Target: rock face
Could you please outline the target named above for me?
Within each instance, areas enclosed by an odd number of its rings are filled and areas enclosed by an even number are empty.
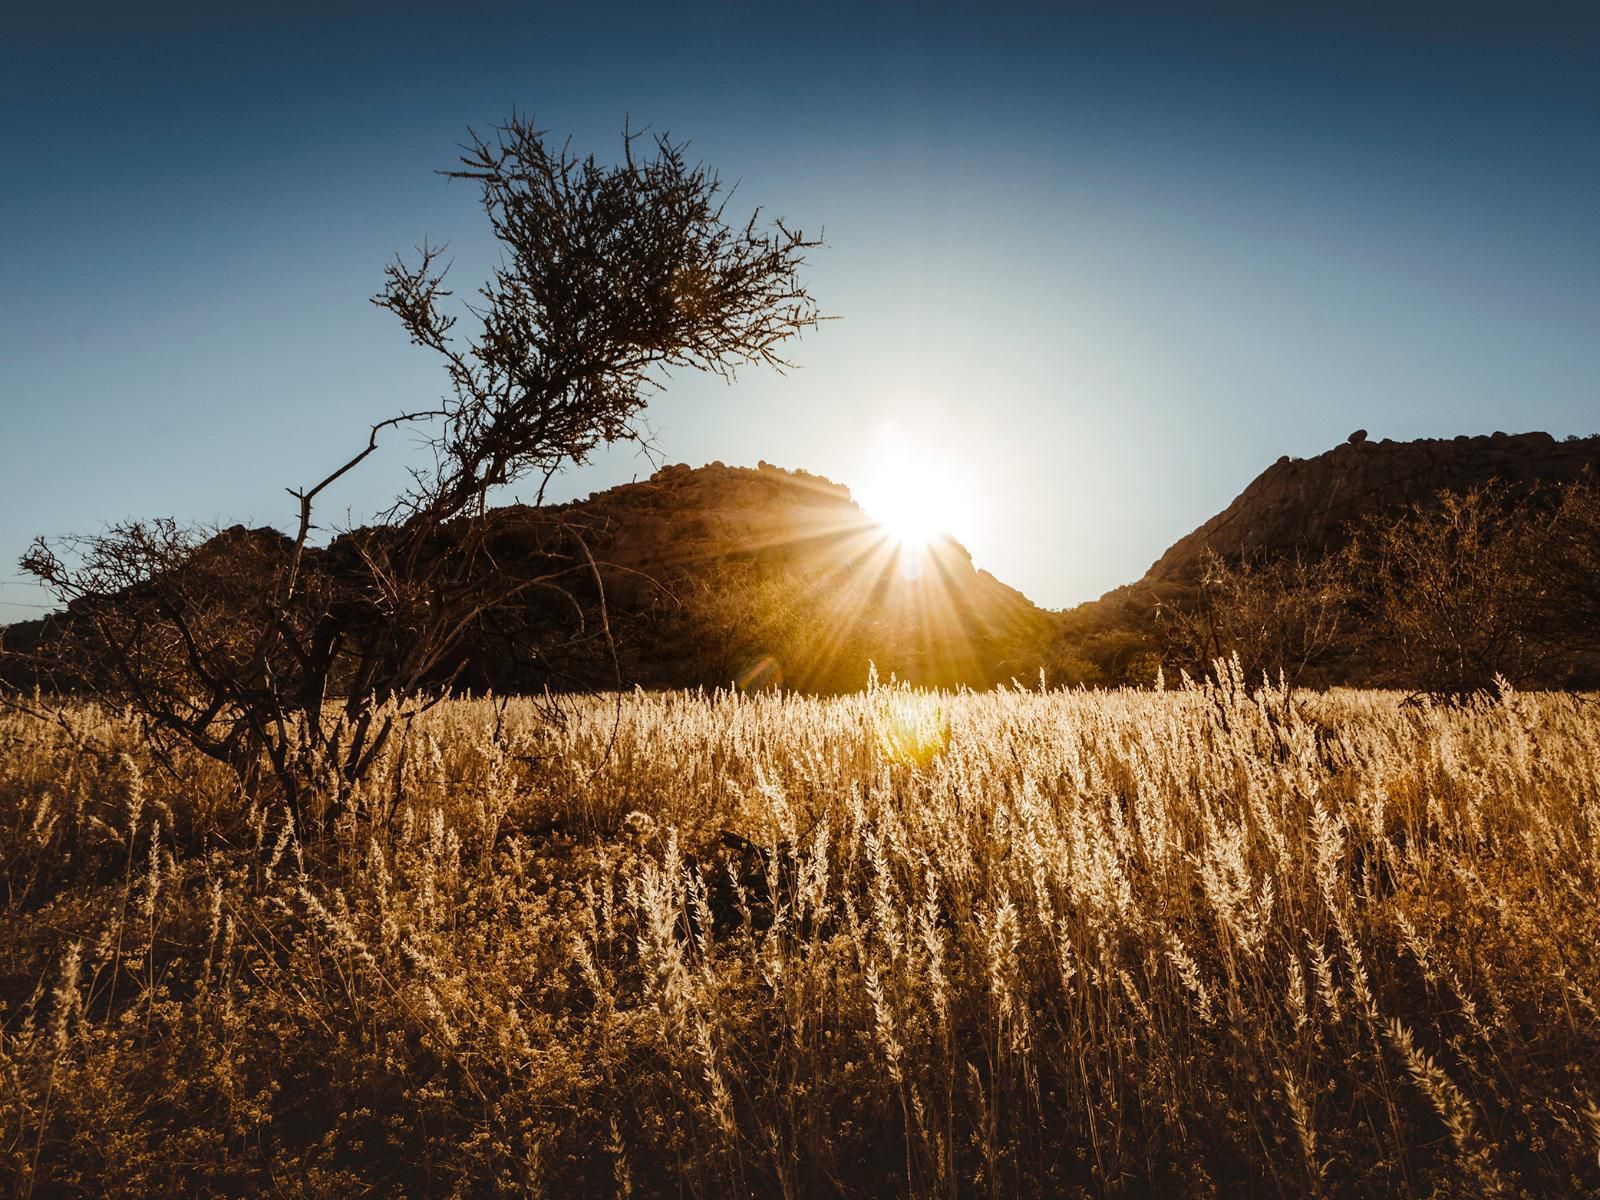
[[[730,560],[788,560],[859,533],[871,526],[843,486],[802,471],[787,471],[763,462],[753,469],[729,467],[718,461],[695,470],[684,464],[663,467],[646,480],[617,486],[579,501],[546,510],[549,517],[573,522],[584,530],[603,569],[612,602],[627,608],[651,604],[668,577],[713,567]]]
[[[951,539],[918,551],[898,547],[859,509],[844,486],[803,471],[788,471],[763,462],[755,468],[668,466],[651,476],[548,511],[541,519],[564,522],[580,532],[599,565],[608,605],[621,632],[628,678],[652,685],[779,683],[822,692],[861,687],[871,661],[881,673],[919,684],[980,686],[1036,673],[1051,618],[1020,593],[973,566],[969,552]]]
[[[1394,516],[1413,505],[1429,506],[1441,491],[1461,492],[1496,480],[1516,490],[1569,483],[1586,473],[1600,479],[1600,435],[1559,441],[1544,433],[1508,434],[1401,442],[1369,439],[1365,430],[1357,430],[1341,445],[1307,460],[1284,456],[1262,473],[1226,508],[1164,552],[1141,579],[1058,615],[1056,643],[1049,656],[1051,677],[1067,682],[1148,683],[1165,653],[1156,615],[1159,609],[1185,611],[1197,602],[1202,567],[1209,549],[1228,560],[1269,560],[1295,554],[1314,559],[1347,543],[1351,525],[1368,516]],[[1365,666],[1353,648],[1334,676],[1335,680],[1364,680]]]
[[[617,676],[594,631],[600,610],[594,576],[602,582],[607,618],[618,635],[623,681],[647,686],[784,685],[815,691],[853,690],[864,683],[870,660],[881,674],[921,685],[982,687],[1011,679],[1033,680],[1043,664],[1054,682],[1148,682],[1161,661],[1153,617],[1158,603],[1181,607],[1193,599],[1207,549],[1232,559],[1320,553],[1340,546],[1352,522],[1497,480],[1515,486],[1562,484],[1600,469],[1600,436],[1560,441],[1542,433],[1396,442],[1370,439],[1359,429],[1344,443],[1309,460],[1283,458],[1260,475],[1225,509],[1168,549],[1141,579],[1066,613],[1048,613],[974,565],[965,549],[950,539],[914,554],[897,546],[857,508],[846,488],[815,475],[773,467],[673,466],[574,503],[535,510],[512,506],[493,513],[492,554],[512,578],[535,578],[552,563],[567,564],[559,586],[530,593],[509,624],[476,632],[448,666],[465,686],[503,691],[543,687],[550,649],[574,621],[589,632],[559,679],[569,686],[612,686]],[[233,529],[217,535],[194,556],[197,571],[215,556],[253,578],[282,554],[282,537],[274,531]],[[47,647],[55,620],[13,627],[0,634],[0,670]],[[313,556],[333,564],[352,550],[339,539]],[[448,525],[435,552],[447,554],[452,543]]]
[[[714,463],[695,470],[681,464],[573,503],[536,509],[513,505],[491,512],[479,563],[510,584],[535,581],[508,604],[484,611],[435,673],[461,687],[502,693],[554,687],[597,687],[624,686],[788,686],[815,691],[853,690],[865,684],[872,663],[881,675],[920,685],[981,687],[1009,679],[1037,677],[1051,616],[973,564],[967,551],[951,539],[914,551],[897,546],[853,502],[847,489],[820,477],[762,463],[752,470]],[[288,543],[277,531],[232,528],[202,543],[184,567],[205,595],[227,597],[242,589],[239,612],[281,567]],[[0,671],[11,670],[24,685],[56,635],[74,621],[70,613],[7,631],[0,643]],[[383,530],[366,530],[307,552],[306,567],[364,588],[361,544],[374,537],[381,553]],[[448,524],[435,534],[422,560],[444,560],[462,545]],[[620,662],[614,666],[602,629],[613,631]]]
[[[1366,440],[1365,431],[1358,431],[1347,442],[1311,459],[1282,458],[1256,478],[1226,509],[1166,550],[1141,581],[1149,585],[1191,582],[1208,547],[1226,558],[1319,552],[1342,543],[1348,524],[1370,513],[1384,513],[1431,500],[1441,490],[1461,491],[1496,480],[1514,485],[1567,483],[1587,469],[1600,475],[1600,436],[1559,441],[1545,433],[1428,439],[1406,442]]]

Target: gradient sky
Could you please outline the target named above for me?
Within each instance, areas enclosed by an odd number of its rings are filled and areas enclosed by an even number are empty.
[[[685,138],[753,204],[827,237],[808,278],[832,322],[794,346],[795,373],[745,372],[733,386],[684,374],[649,409],[665,462],[779,463],[862,484],[886,435],[962,467],[978,508],[966,537],[977,562],[1045,606],[1065,607],[1138,577],[1166,546],[1220,509],[1279,454],[1318,454],[1359,426],[1392,439],[1542,429],[1560,435],[1600,430],[1600,23],[1579,8],[1368,5],[1291,18],[1269,3],[1190,13],[1181,5],[556,5],[127,5],[106,11],[73,3],[7,7],[0,53],[0,622],[37,615],[43,599],[12,566],[33,535],[85,531],[131,515],[287,526],[294,514],[284,486],[313,482],[359,445],[370,422],[438,395],[443,376],[368,299],[388,259],[426,237],[453,243],[456,289],[470,291],[494,252],[473,190],[440,180],[469,124],[485,130],[515,107],[581,149],[614,156],[624,118]],[[324,518],[361,520],[394,493],[415,450],[400,437],[331,496]],[[652,464],[624,449],[558,481],[558,500],[649,474]]]

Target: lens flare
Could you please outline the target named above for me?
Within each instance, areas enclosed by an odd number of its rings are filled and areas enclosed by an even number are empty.
[[[865,483],[854,491],[863,512],[882,528],[886,537],[914,558],[941,538],[965,536],[973,515],[969,492],[958,473],[931,457],[918,455],[905,445],[891,444],[882,449]]]

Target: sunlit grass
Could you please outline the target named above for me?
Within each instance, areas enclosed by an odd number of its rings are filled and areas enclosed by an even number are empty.
[[[1478,708],[1418,707],[1384,693],[1254,694],[1230,671],[1221,684],[1177,691],[918,693],[889,685],[827,701],[778,692],[585,697],[554,725],[529,702],[450,702],[428,712],[391,747],[333,832],[314,838],[268,797],[241,796],[223,768],[180,759],[170,776],[117,714],[69,705],[56,725],[0,715],[5,920],[0,923],[0,1168],[4,1190],[39,1195],[245,1192],[568,1195],[1580,1195],[1600,1192],[1600,707],[1564,696],[1515,695]]]

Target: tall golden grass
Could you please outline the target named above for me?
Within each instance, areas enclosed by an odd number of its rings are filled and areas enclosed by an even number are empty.
[[[580,700],[555,724],[528,702],[455,701],[433,708],[396,741],[329,834],[303,837],[283,811],[204,763],[152,761],[129,720],[86,704],[63,707],[52,722],[0,716],[0,1179],[19,1195],[287,1194],[1516,1196],[1600,1194],[1600,708],[1581,697],[1512,694],[1474,707],[1411,705],[1388,693],[1292,694],[1223,672],[1218,682],[1163,691],[919,693],[888,687],[841,698],[640,693]]]

